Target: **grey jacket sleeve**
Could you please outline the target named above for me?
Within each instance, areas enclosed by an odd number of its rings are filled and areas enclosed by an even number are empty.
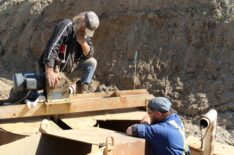
[[[92,39],[88,37],[87,36],[86,41],[88,44],[90,48],[90,51],[88,55],[84,57],[88,58],[92,57],[94,54],[94,48],[93,44],[91,40]]]
[[[69,34],[69,30],[67,30],[71,27],[72,23],[70,20],[64,20],[56,25],[52,34],[51,37],[48,42],[45,50],[44,51],[44,64],[45,64],[50,67],[53,68],[58,55],[59,48],[64,41],[65,40],[66,40]]]

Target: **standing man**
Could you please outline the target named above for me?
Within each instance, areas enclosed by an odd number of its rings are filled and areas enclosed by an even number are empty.
[[[66,19],[60,22],[56,25],[52,34],[42,55],[39,60],[39,65],[44,72],[45,72],[46,78],[50,87],[52,88],[59,84],[60,77],[58,71],[64,72],[68,74],[72,72],[76,69],[80,70],[82,73],[79,81],[75,82],[77,83],[70,88],[69,87],[70,93],[74,93],[87,91],[88,87],[92,80],[92,78],[96,69],[97,63],[96,59],[92,57],[94,53],[94,48],[91,39],[93,35],[95,30],[99,27],[99,19],[97,15],[93,11],[83,12],[76,16],[72,20]]]
[[[180,118],[177,114],[171,114],[170,112],[171,106],[171,102],[167,99],[163,97],[157,97],[149,101],[148,106],[148,114],[142,119],[140,124],[135,124],[127,128],[126,133],[133,136],[137,137],[144,138],[149,142],[150,154],[151,155],[184,155],[184,154],[188,155],[189,153],[189,149],[187,145],[185,140],[185,136],[183,124]]]

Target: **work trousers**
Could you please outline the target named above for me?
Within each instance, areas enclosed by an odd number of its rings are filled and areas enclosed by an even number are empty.
[[[72,72],[70,76],[68,73],[68,77],[72,77],[77,76],[76,73],[76,72],[80,72],[81,73],[80,77],[80,81],[81,83],[90,84],[92,80],[93,76],[97,66],[97,62],[95,58],[92,57],[87,59],[82,59],[75,64],[74,64],[71,72]]]

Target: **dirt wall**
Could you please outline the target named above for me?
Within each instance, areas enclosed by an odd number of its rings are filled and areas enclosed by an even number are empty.
[[[101,23],[99,29],[95,33],[93,40],[95,47],[95,57],[98,61],[98,65],[95,78],[107,85],[115,84],[120,89],[132,89],[134,80],[134,58],[136,51],[138,54],[136,72],[136,88],[146,88],[156,96],[161,95],[169,97],[178,111],[188,115],[196,115],[209,109],[214,107],[220,111],[234,111],[234,21],[233,0],[156,0],[158,1],[150,0],[98,0],[94,1],[90,0],[83,1],[79,0],[53,0],[0,0],[0,73],[0,77],[11,79],[12,74],[16,72],[29,71],[33,71],[37,60],[42,52],[51,33],[55,24],[59,21],[65,18],[71,18],[82,11],[93,10],[99,15]]]

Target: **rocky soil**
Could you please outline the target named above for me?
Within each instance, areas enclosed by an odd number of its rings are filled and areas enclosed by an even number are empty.
[[[42,52],[55,24],[59,21],[65,18],[71,18],[82,11],[93,10],[99,15],[101,23],[99,28],[95,33],[93,40],[95,47],[95,57],[98,61],[98,67],[94,78],[107,86],[115,85],[120,89],[132,89],[134,84],[134,79],[137,88],[146,88],[151,93],[157,96],[166,96],[172,101],[175,109],[182,115],[185,120],[187,129],[193,134],[198,134],[199,130],[197,126],[200,114],[207,112],[209,109],[214,108],[219,111],[218,128],[217,140],[234,145],[234,50],[234,0],[160,0],[156,1],[148,0],[95,0],[97,1],[88,0],[84,1],[78,0],[0,0],[0,94],[4,99],[7,95],[4,90],[10,90],[12,83],[11,78],[14,72],[33,71],[36,66],[36,61]],[[135,52],[137,54],[136,69],[134,63]],[[136,77],[133,76],[135,71]]]

